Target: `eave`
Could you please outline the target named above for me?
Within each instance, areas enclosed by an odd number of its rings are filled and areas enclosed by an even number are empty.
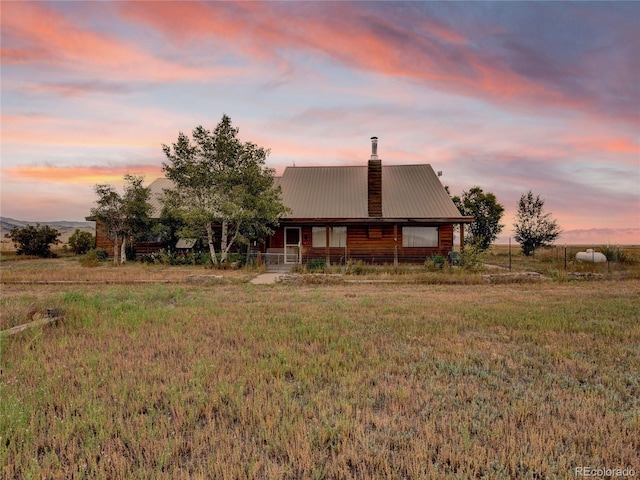
[[[475,221],[475,217],[448,217],[426,218],[395,218],[373,217],[365,218],[281,218],[279,223],[294,224],[382,224],[422,223],[439,224],[456,224],[471,223]]]

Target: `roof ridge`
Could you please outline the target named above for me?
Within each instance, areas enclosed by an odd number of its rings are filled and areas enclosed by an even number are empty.
[[[288,169],[315,169],[338,168],[368,168],[367,164],[360,164],[356,165],[308,165],[298,166],[294,165],[290,166],[285,166],[285,170]],[[381,167],[404,167],[427,166],[431,166],[431,163],[402,164],[387,164],[383,163]]]

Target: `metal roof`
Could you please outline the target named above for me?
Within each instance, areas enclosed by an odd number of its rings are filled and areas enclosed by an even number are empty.
[[[190,249],[194,247],[198,240],[197,238],[179,238],[175,246],[176,249]]]
[[[153,218],[159,218],[162,211],[163,206],[161,199],[166,189],[171,189],[175,186],[172,181],[166,178],[162,177],[155,180],[148,186],[150,192],[149,201],[152,207],[150,216]]]
[[[368,212],[367,165],[358,166],[287,167],[281,177],[276,177],[274,184],[282,188],[282,202],[293,211],[284,217],[290,220],[301,219],[370,219]],[[426,164],[412,165],[382,166],[382,197],[383,219],[412,219],[433,220],[444,219],[461,222],[469,221],[469,217],[463,217],[455,206],[430,165]],[[148,186],[151,191],[150,202],[154,208],[152,216],[159,217],[162,207],[160,200],[164,190],[174,187],[172,182],[165,178],[158,178]]]
[[[332,167],[287,167],[276,183],[282,187],[283,202],[293,210],[284,218],[291,219],[331,218],[340,219],[368,219],[367,200],[367,166],[334,166]],[[383,218],[408,219],[465,219],[455,206],[430,165],[416,165],[382,166],[382,200]]]

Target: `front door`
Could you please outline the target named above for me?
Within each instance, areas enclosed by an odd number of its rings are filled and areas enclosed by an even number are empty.
[[[288,264],[301,263],[301,231],[300,227],[285,227],[285,263]]]

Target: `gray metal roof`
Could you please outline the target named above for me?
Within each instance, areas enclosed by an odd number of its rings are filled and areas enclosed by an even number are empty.
[[[179,238],[175,246],[176,249],[190,249],[194,247],[198,240],[197,238]]]
[[[275,185],[282,187],[282,196],[284,204],[293,210],[284,218],[291,219],[368,219],[367,200],[367,165],[358,166],[287,167],[282,176],[275,179]],[[383,219],[425,219],[430,220],[447,219],[463,221],[468,217],[462,217],[429,164],[416,165],[382,166],[382,197]],[[162,207],[160,200],[164,190],[174,187],[172,182],[165,178],[158,178],[149,185],[151,192],[150,202],[154,209],[153,216],[159,217]]]
[[[369,218],[367,208],[367,165],[363,166],[303,167],[287,167],[276,183],[282,187],[283,202],[294,211],[285,217],[289,219],[316,218],[357,219]],[[383,218],[412,219],[464,219],[453,203],[430,165],[416,165],[382,166],[382,198]]]
[[[150,216],[153,218],[159,218],[162,211],[163,205],[161,202],[161,198],[164,194],[164,190],[168,189],[172,189],[174,185],[172,181],[166,178],[162,177],[163,178],[158,178],[151,183],[148,187],[150,191],[149,203],[151,204],[152,208]]]

